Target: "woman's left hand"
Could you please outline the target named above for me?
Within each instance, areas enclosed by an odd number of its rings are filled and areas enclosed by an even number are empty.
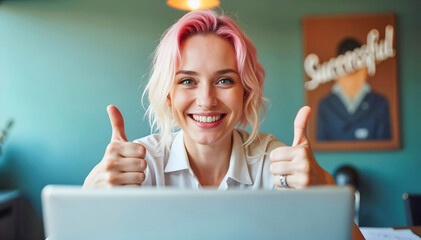
[[[273,180],[275,185],[281,188],[285,188],[281,182],[281,176],[284,176],[286,185],[291,188],[299,189],[314,185],[319,185],[336,184],[333,178],[329,173],[319,166],[312,152],[309,141],[306,135],[306,128],[309,116],[310,116],[311,108],[307,106],[301,108],[296,117],[294,123],[294,138],[292,146],[279,147],[271,151],[270,156],[272,163],[270,167],[270,170],[273,176]]]

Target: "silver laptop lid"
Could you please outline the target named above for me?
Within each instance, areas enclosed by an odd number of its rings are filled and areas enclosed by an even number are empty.
[[[207,190],[196,191],[175,189],[125,188],[99,189],[83,190],[79,187],[71,186],[46,186],[42,192],[43,215],[47,240],[102,239],[213,239],[295,239],[318,239],[331,240],[351,239],[353,207],[353,192],[351,188],[345,187],[318,187],[301,190],[268,191],[232,190],[227,191]]]

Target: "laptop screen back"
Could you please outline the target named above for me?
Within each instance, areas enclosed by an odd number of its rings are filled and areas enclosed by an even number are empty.
[[[42,193],[43,215],[47,240],[102,239],[241,239],[320,239],[331,240],[351,239],[353,204],[353,193],[351,188],[343,187],[320,187],[301,190],[269,191],[260,190],[256,191],[234,190],[225,191],[209,190],[198,191],[174,189],[155,189],[123,188],[83,190],[79,187],[69,186],[46,186]]]

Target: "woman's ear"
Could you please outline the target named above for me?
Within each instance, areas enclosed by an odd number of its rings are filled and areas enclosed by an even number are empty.
[[[247,99],[249,95],[249,92],[245,90],[244,89],[243,98],[244,103]]]
[[[171,108],[172,107],[170,95],[169,93],[167,96],[166,103],[167,101],[167,106]]]

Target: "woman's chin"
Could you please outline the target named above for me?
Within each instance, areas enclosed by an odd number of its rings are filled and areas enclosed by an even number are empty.
[[[211,146],[216,145],[219,143],[223,142],[223,141],[227,136],[211,134],[204,134],[206,135],[198,136],[193,136],[192,140],[194,141],[192,142],[198,144],[203,145],[207,145]]]

